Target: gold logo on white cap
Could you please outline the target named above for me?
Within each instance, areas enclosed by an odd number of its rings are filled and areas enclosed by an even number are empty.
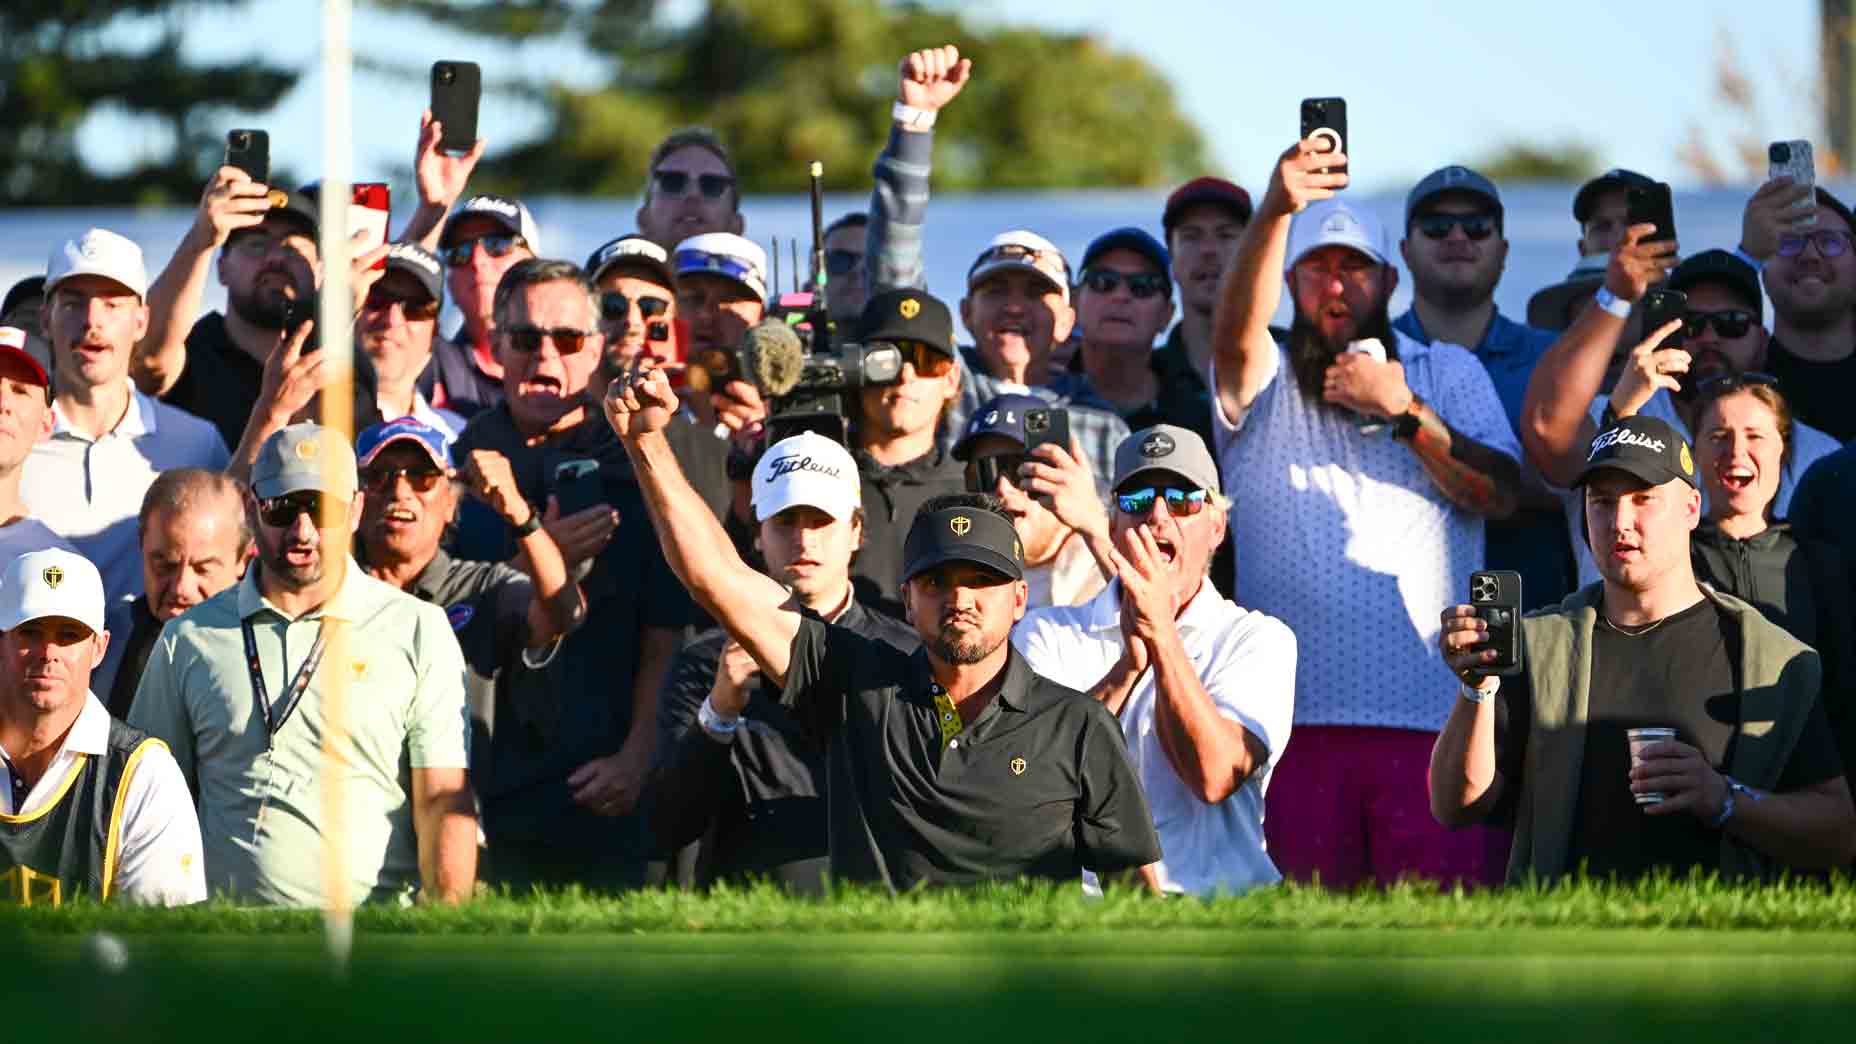
[[[972,529],[972,520],[966,516],[955,516],[950,521],[950,529],[956,536],[963,537]]]
[[[1011,772],[1016,776],[1021,775],[1025,772],[1027,765],[1026,760],[1022,757],[1014,757],[1009,764]]]
[[[295,455],[300,459],[308,461],[315,458],[319,450],[317,440],[310,438],[298,443],[294,450]]]
[[[912,320],[920,313],[921,307],[919,300],[912,298],[906,298],[899,303],[898,310],[903,319]]]
[[[60,567],[53,565],[45,568],[42,572],[42,578],[48,587],[55,590],[60,586],[65,574]]]

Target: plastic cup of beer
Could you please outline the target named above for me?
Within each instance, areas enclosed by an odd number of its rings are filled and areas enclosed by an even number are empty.
[[[1642,763],[1642,751],[1645,746],[1656,742],[1672,741],[1677,738],[1676,729],[1664,727],[1644,727],[1627,730],[1631,767],[1633,771]],[[1635,792],[1633,796],[1639,805],[1649,805],[1660,804],[1667,796],[1660,792]]]

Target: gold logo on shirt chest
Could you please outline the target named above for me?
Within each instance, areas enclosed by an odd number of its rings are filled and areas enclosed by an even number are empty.
[[[1014,757],[1009,764],[1011,772],[1016,776],[1021,775],[1025,772],[1027,765],[1026,760],[1022,757]]]

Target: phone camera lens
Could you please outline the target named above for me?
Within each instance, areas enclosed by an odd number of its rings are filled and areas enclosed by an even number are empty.
[[[454,81],[455,77],[454,71],[449,67],[441,67],[438,73],[439,82],[448,84]]]
[[[1783,163],[1790,162],[1791,156],[1791,151],[1788,144],[1774,144],[1771,149],[1771,157],[1774,162]]]
[[[247,149],[250,144],[250,138],[249,134],[242,132],[237,132],[232,135],[231,141],[233,146],[238,149]]]

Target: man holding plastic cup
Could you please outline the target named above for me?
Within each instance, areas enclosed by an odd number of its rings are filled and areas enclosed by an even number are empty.
[[[1693,454],[1684,438],[1660,420],[1636,415],[1608,426],[1593,439],[1577,483],[1583,490],[1586,531],[1603,579],[1522,620],[1522,671],[1496,677],[1486,621],[1468,604],[1445,609],[1439,646],[1463,685],[1432,752],[1429,778],[1433,815],[1453,827],[1495,818],[1512,819],[1515,831],[1507,879],[1553,879],[1576,873],[1630,879],[1666,869],[1680,877],[1695,868],[1733,878],[1769,878],[1782,871],[1846,866],[1856,855],[1856,814],[1820,697],[1820,657],[1764,618],[1754,606],[1697,583],[1690,563],[1689,538],[1700,518],[1701,500]]]

